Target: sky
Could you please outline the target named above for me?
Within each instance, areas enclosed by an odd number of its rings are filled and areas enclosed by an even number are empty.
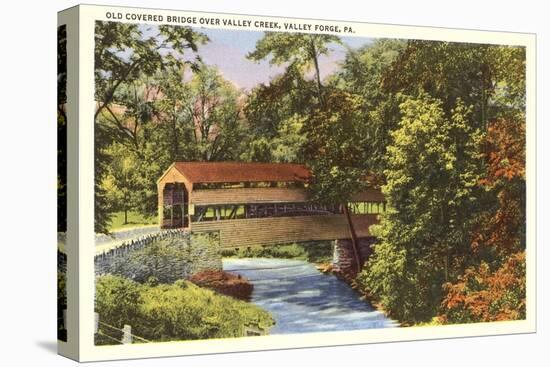
[[[206,64],[217,66],[224,77],[232,82],[239,88],[249,90],[260,83],[267,83],[275,76],[284,72],[284,66],[270,65],[266,59],[259,62],[248,60],[245,56],[255,49],[256,42],[263,37],[264,31],[250,31],[204,28],[195,29],[207,35],[211,42],[199,47],[198,53]],[[334,44],[329,45],[330,52],[328,56],[323,55],[319,58],[320,70],[322,79],[337,70],[339,62],[344,60],[347,46],[354,49],[373,42],[373,38],[341,37],[344,45]],[[159,33],[157,27],[149,25],[142,25],[142,31],[146,38]],[[192,56],[188,54],[186,58]]]

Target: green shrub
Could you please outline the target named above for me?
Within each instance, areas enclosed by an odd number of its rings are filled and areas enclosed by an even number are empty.
[[[96,310],[100,315],[100,321],[117,327],[121,329],[126,324],[130,324],[127,320],[137,320],[140,316],[139,308],[143,305],[142,288],[138,283],[125,278],[111,275],[96,278]]]
[[[210,290],[201,288],[185,280],[179,280],[174,284],[161,284],[157,286],[142,284],[116,276],[109,275],[96,278],[96,311],[100,316],[100,321],[121,329],[125,324],[132,325],[132,333],[151,341],[185,340],[236,337],[243,335],[244,326],[251,325],[267,331],[275,322],[269,313],[254,305],[218,294]],[[99,338],[95,340],[100,344],[106,344],[107,340]],[[108,329],[101,329],[107,333],[112,334]]]
[[[444,282],[441,272],[431,266],[430,261],[411,259],[406,250],[401,250],[386,242],[376,244],[374,253],[356,279],[360,292],[369,295],[372,300],[380,304],[389,316],[400,321],[403,325],[407,325],[430,321],[437,314],[442,296],[441,284]]]

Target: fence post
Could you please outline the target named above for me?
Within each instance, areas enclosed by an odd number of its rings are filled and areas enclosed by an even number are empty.
[[[123,333],[122,340],[121,339],[122,344],[130,344],[132,343],[131,326],[129,325],[124,325],[123,329]]]
[[[97,334],[99,331],[99,313],[95,312],[94,315],[94,334]]]

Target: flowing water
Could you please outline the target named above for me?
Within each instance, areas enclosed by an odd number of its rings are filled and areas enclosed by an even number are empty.
[[[393,327],[399,326],[396,322],[385,317],[383,313],[375,310],[344,282],[333,275],[320,273],[313,264],[299,260],[256,258],[234,259],[223,259],[224,270],[240,274],[249,279],[254,286],[251,302],[270,312],[276,321],[276,325],[270,330],[270,334],[281,334],[365,329]]]

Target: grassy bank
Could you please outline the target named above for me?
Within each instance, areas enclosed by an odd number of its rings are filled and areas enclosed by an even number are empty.
[[[332,241],[308,241],[310,242],[275,245],[253,246],[244,248],[226,249],[222,249],[222,256],[232,258],[279,258],[303,260],[313,263],[327,263],[332,261],[333,251]]]
[[[100,332],[96,339],[96,345],[117,344],[111,339],[120,340],[122,333],[114,328],[122,329],[124,325],[131,325],[133,334],[150,341],[158,342],[163,341],[239,337],[244,335],[245,327],[251,327],[267,331],[275,323],[270,314],[255,305],[216,293],[210,290],[201,288],[186,280],[180,280],[172,284],[141,284],[122,277],[109,275],[96,278],[96,311],[99,315],[100,325]]]
[[[124,220],[124,212],[117,212],[112,214],[111,218],[111,222],[109,226],[109,231],[114,231],[122,229],[129,228],[145,226],[150,225],[157,225],[157,217],[146,217],[139,213],[133,211],[129,211],[127,216],[128,221],[125,225]]]

